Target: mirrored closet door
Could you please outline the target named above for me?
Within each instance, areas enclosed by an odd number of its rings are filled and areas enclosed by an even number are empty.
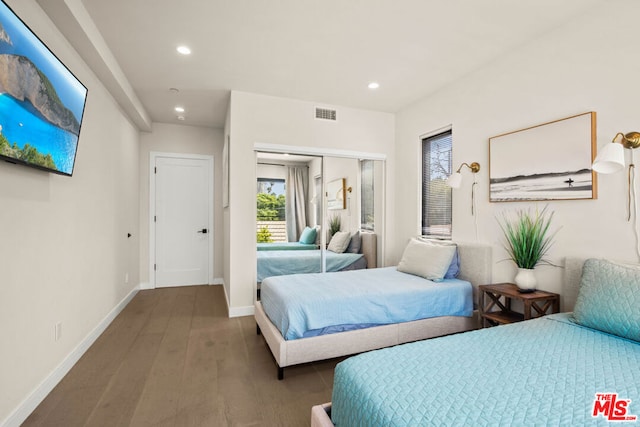
[[[256,175],[257,179],[256,204],[257,280],[258,284],[266,277],[289,274],[322,272],[321,234],[322,214],[322,157],[276,153],[256,152]]]
[[[257,275],[258,288],[264,278],[278,275],[350,270],[382,266],[384,243],[384,161],[348,157],[316,156],[262,152],[256,152],[256,174],[257,178],[256,207]]]

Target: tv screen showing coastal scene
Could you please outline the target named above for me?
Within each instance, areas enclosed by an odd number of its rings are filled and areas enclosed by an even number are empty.
[[[69,176],[73,173],[87,91],[85,87],[4,2],[0,2],[0,158],[13,163],[22,164]]]

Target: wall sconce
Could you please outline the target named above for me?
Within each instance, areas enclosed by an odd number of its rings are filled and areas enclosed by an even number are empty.
[[[624,169],[625,165],[625,153],[624,149],[634,149],[640,147],[640,133],[635,131],[624,134],[620,132],[615,135],[611,143],[606,145],[598,154],[592,165],[592,169],[598,173],[609,174],[618,172]],[[635,182],[634,171],[635,167],[632,154],[632,159],[628,167],[628,193],[627,198],[628,204],[627,208],[628,212],[627,222],[631,220],[631,210],[632,201],[635,206]]]
[[[472,216],[475,216],[476,209],[475,204],[476,204],[475,195],[475,188],[477,184],[476,179],[477,174],[480,169],[480,164],[477,162],[472,162],[470,165],[465,162],[460,165],[456,172],[452,174],[447,178],[446,183],[449,187],[456,189],[460,188],[462,182],[462,178],[461,169],[465,166],[470,169],[474,177],[474,181],[472,185],[471,196],[471,212]]]
[[[469,168],[473,174],[475,174],[480,171],[480,164],[476,162],[471,163],[470,165],[466,163],[462,163],[455,173],[451,174],[446,181],[447,185],[453,188],[460,188],[462,181],[462,177],[461,170],[464,165]],[[475,175],[474,176],[475,181]]]
[[[592,167],[596,172],[605,174],[614,173],[620,171],[625,168],[624,148],[633,149],[640,147],[640,132],[630,132],[626,134],[619,132],[613,139],[611,144],[607,144],[597,155]],[[634,167],[633,161],[629,166],[630,170]]]
[[[592,165],[592,169],[598,173],[609,174],[618,172],[624,169],[625,165],[625,149],[634,149],[640,147],[640,132],[633,131],[625,134],[618,132],[611,141],[612,143],[607,144],[598,154]],[[632,212],[635,219],[634,229],[634,233],[636,241],[636,255],[640,260],[640,237],[637,231],[637,219],[636,215],[637,209],[637,201],[635,187],[635,168],[632,150],[631,155],[631,162],[629,163],[627,175],[627,214],[628,212],[627,221],[631,222]]]
[[[343,194],[344,194],[343,190],[341,189],[336,193],[336,199],[339,200],[343,200]],[[350,186],[346,188],[344,190],[346,192],[352,193],[352,187]]]

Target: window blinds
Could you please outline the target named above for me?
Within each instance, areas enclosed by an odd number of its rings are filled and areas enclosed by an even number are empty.
[[[451,238],[452,208],[451,188],[446,185],[446,179],[451,174],[452,152],[452,130],[422,139],[422,235],[444,238]]]

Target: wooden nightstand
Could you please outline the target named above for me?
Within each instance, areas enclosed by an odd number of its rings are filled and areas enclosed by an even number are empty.
[[[482,285],[479,286],[480,293],[479,310],[481,322],[481,327],[492,326],[517,322],[543,316],[547,314],[559,312],[559,294],[539,290],[527,293],[521,293],[515,284],[507,283],[500,284]],[[522,301],[524,313],[519,313],[512,310],[511,305],[512,300],[517,300]],[[493,308],[497,306],[497,311]]]

